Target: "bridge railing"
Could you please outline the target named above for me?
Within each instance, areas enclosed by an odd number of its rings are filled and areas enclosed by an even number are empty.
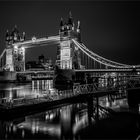
[[[0,103],[1,107],[8,108],[14,107],[17,106],[31,104],[35,104],[41,102],[49,102],[54,100],[58,100],[71,97],[74,96],[73,91],[72,89],[68,90],[55,90],[53,93],[47,92],[43,94],[40,94],[33,98],[27,98],[29,99],[23,98],[19,98],[13,99],[9,98],[5,97],[7,98],[2,98],[0,99]]]
[[[140,88],[140,78],[139,76],[135,77],[137,76],[132,76],[128,77],[125,77],[124,79],[124,76],[121,80],[121,78],[116,81],[117,82],[109,81],[106,83],[96,82],[91,84],[87,84],[79,85],[81,84],[76,84],[73,86],[73,90],[74,94],[79,94],[92,93],[104,91],[104,92],[107,91],[105,92],[110,91],[118,91],[118,93],[120,93],[124,92],[129,89]]]
[[[74,94],[79,94],[92,93],[104,91],[105,93],[105,91],[116,90],[121,90],[125,88],[124,86],[122,87],[108,86],[99,86],[99,84],[98,83],[95,83],[91,84],[85,84],[77,86],[78,85],[74,86],[73,85],[73,90]]]
[[[140,88],[140,77],[131,77],[127,79],[128,83],[127,81],[127,89],[129,89]]]
[[[73,87],[73,89],[67,90],[55,90],[54,93],[45,93],[44,95],[29,99],[23,98],[12,99],[10,98],[1,98],[0,101],[0,105],[2,105],[6,107],[14,106],[22,104],[32,104],[40,102],[56,100],[67,98],[74,96],[76,96],[80,94],[91,94],[103,92],[107,92],[109,101],[110,100],[115,100],[124,97],[126,97],[126,91],[129,89],[140,88],[140,77],[132,76],[124,79],[120,79],[115,85],[110,82],[108,84],[104,85],[100,84],[97,82],[90,84],[86,84],[80,85],[79,83],[75,83]],[[113,95],[112,92],[109,91],[113,91]]]

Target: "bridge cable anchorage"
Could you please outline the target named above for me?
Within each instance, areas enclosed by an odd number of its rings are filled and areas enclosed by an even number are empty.
[[[85,45],[83,46],[75,40],[73,38],[72,40],[77,47],[84,53],[89,57],[99,63],[103,64],[103,65],[117,68],[131,68],[135,67],[131,65],[128,65],[120,63],[115,62],[104,58],[94,53],[88,49],[87,48]],[[140,65],[136,65],[138,68]]]

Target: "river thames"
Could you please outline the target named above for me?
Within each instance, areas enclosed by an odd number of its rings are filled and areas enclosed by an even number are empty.
[[[128,115],[129,112],[125,111],[128,109],[127,100],[126,98],[109,102],[106,97],[102,97],[99,101],[100,106],[114,110],[117,112],[116,116],[113,116],[104,110],[100,108],[99,111],[99,122],[97,123],[93,117],[90,122],[88,119],[88,111],[86,103],[64,104],[55,107],[51,109],[47,109],[46,111],[42,111],[21,117],[15,118],[8,120],[0,120],[0,138],[3,139],[39,139],[43,138],[48,139],[79,139],[98,138],[102,139],[103,138],[135,138],[138,136],[139,126],[139,120],[136,116],[132,114]],[[23,84],[15,83],[8,84],[4,83],[0,84],[0,97],[1,99],[18,101],[23,98],[27,99],[31,99],[43,97],[51,99],[56,98],[56,94],[58,90],[53,87],[53,80],[35,80],[30,83]],[[66,94],[72,92],[72,90],[66,90],[61,93]],[[57,97],[58,99],[58,94]]]

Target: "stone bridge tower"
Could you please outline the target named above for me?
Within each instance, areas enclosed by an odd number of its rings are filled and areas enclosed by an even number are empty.
[[[25,40],[25,33],[24,31],[21,35],[19,32],[17,28],[17,26],[15,26],[12,31],[13,32],[9,32],[7,29],[6,36],[6,40],[5,38],[6,44],[6,50],[5,54],[6,58],[5,59],[5,63],[3,69],[7,71],[24,71],[25,69],[25,51],[23,47],[15,45],[17,44],[15,43],[21,42]]]
[[[59,65],[61,69],[80,69],[81,62],[80,57],[80,55],[78,47],[74,45],[74,42],[73,44],[72,39],[76,39],[77,41],[81,42],[80,24],[80,21],[78,21],[77,28],[75,28],[71,12],[70,11],[68,21],[66,22],[65,23],[61,17],[60,26],[59,34],[60,36],[60,45],[57,50],[57,62],[59,62]]]

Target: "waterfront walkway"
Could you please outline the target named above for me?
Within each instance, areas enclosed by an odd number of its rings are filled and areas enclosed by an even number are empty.
[[[87,84],[83,85],[77,85],[72,88],[74,89],[66,90],[54,90],[51,92],[47,90],[42,93],[44,94],[39,94],[35,96],[37,97],[31,98],[27,98],[29,99],[23,98],[18,98],[14,99],[6,98],[1,98],[0,101],[0,108],[6,109],[19,107],[20,106],[24,106],[36,104],[42,103],[55,101],[69,98],[79,96],[77,95],[82,95],[93,94],[95,98],[96,97],[101,97],[109,95],[108,96],[108,100],[115,100],[119,99],[126,98],[126,90],[124,89],[113,89],[113,90],[105,88],[99,88],[99,90],[96,89],[96,85],[90,84]]]
[[[140,88],[140,77],[132,77],[128,78],[126,77],[122,79],[120,79],[115,83],[111,80],[106,84],[107,83],[102,84],[104,83],[95,82],[91,84],[86,84],[80,85],[79,83],[75,83],[72,89],[68,90],[48,90],[44,91],[40,94],[35,95],[35,97],[33,98],[19,98],[13,99],[9,97],[10,98],[1,98],[0,101],[0,108],[12,108],[25,105],[29,105],[41,103],[45,102],[49,102],[68,98],[75,97],[78,95],[86,95],[88,94],[93,95],[94,98],[99,98],[104,96],[108,96],[108,100],[111,101],[119,99],[126,98],[127,96],[127,90],[132,89],[132,90]]]
[[[48,91],[48,90],[41,92],[43,93],[38,94],[33,98],[19,98],[15,99],[5,98],[0,99],[0,112],[2,115],[0,116],[5,116],[10,117],[13,115],[14,118],[16,114],[17,115],[25,115],[40,111],[44,109],[48,109],[58,106],[71,103],[83,103],[83,102],[87,103],[87,106],[89,106],[89,111],[91,115],[91,118],[94,111],[93,110],[94,106],[97,107],[97,114],[99,114],[98,108],[100,104],[100,99],[105,98],[105,102],[106,104],[109,103],[116,101],[116,100],[125,99],[127,98],[127,91],[126,86],[112,88],[103,86],[104,87],[100,87],[95,84],[85,84],[83,85],[77,84],[73,86],[73,89],[67,90],[54,90]],[[109,108],[109,106],[107,106],[101,105],[104,107]],[[113,105],[112,108],[113,109],[114,109]],[[139,87],[136,88],[139,89]]]
[[[51,92],[45,91],[44,90],[44,94],[37,95],[35,98],[27,98],[29,99],[23,98],[12,99],[8,98],[1,98],[0,101],[0,108],[9,109],[9,108],[13,108],[21,106],[31,105],[36,104],[47,102],[55,101],[56,100],[60,100],[66,98],[75,96],[73,95],[73,91],[72,90],[68,90],[60,91],[57,90],[52,93],[54,94],[49,93]]]

